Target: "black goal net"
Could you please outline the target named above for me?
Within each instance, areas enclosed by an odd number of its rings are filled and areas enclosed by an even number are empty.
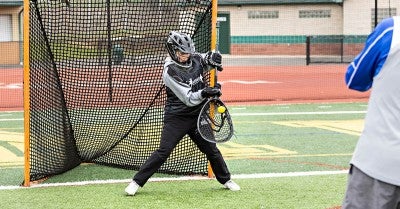
[[[29,5],[29,73],[29,108],[24,108],[29,117],[29,147],[30,180],[34,181],[70,170],[84,162],[135,170],[139,168],[153,151],[158,148],[163,122],[163,111],[166,95],[162,80],[163,63],[168,53],[164,46],[168,33],[172,30],[184,32],[191,35],[199,52],[210,51],[211,33],[211,0],[41,0],[30,0]],[[186,136],[175,149],[167,161],[160,169],[159,173],[178,174],[207,174],[207,161],[205,155],[200,152],[192,141]]]

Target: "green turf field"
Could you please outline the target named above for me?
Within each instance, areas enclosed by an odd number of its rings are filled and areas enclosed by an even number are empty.
[[[0,198],[2,202],[2,208],[174,208],[272,208],[277,209],[300,208],[310,209],[325,208],[338,208],[341,204],[345,189],[347,177],[345,173],[359,135],[362,129],[367,103],[328,103],[326,104],[308,104],[249,106],[229,106],[235,126],[235,136],[230,142],[219,145],[236,182],[242,187],[241,191],[233,192],[223,189],[215,179],[181,180],[176,176],[158,174],[133,197],[126,197],[123,190],[135,171],[118,169],[90,164],[84,164],[66,173],[50,178],[38,186],[27,188],[17,187],[23,180],[23,112],[0,112]]]

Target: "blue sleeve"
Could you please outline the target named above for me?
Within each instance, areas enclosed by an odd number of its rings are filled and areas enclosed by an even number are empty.
[[[360,91],[366,91],[370,89],[372,85],[373,79],[380,71],[385,61],[390,50],[391,43],[393,31],[394,20],[391,18],[382,21],[368,37],[366,41],[365,46],[361,53],[356,56],[352,63],[348,66],[345,78],[348,88]]]

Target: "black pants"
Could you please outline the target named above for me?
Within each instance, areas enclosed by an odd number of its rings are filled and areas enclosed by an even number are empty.
[[[155,151],[152,154],[141,167],[134,177],[133,179],[138,185],[143,186],[154,173],[160,168],[183,137],[184,137],[187,133],[197,146],[201,152],[205,153],[207,158],[209,161],[217,180],[222,184],[230,180],[230,174],[226,164],[220,152],[215,143],[211,143],[203,139],[197,130],[197,117],[186,116],[166,115],[164,118],[164,124],[159,148]]]

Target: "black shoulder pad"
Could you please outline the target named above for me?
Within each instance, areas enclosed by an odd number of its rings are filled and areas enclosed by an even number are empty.
[[[173,78],[175,81],[179,82],[183,82],[182,78],[180,77],[178,72],[176,71],[179,70],[170,65],[168,68],[167,72],[169,76]]]

